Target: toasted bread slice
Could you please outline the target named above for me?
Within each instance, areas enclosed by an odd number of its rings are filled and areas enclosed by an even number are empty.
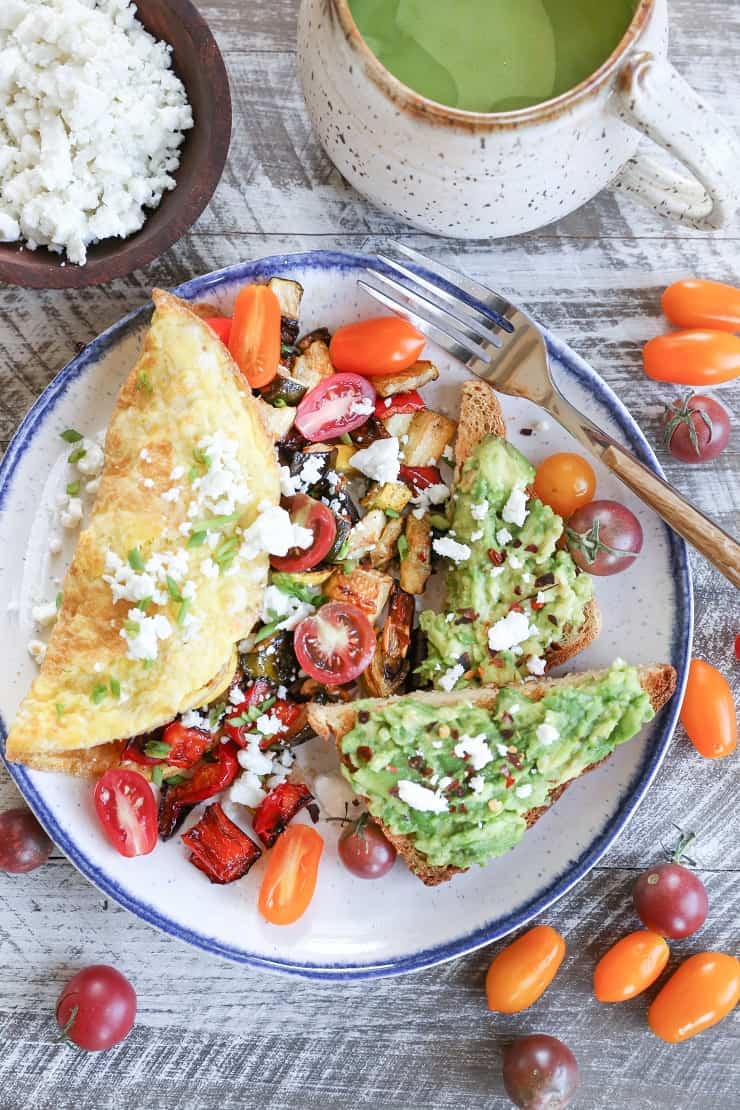
[[[455,449],[455,482],[459,477],[463,464],[472,453],[482,438],[488,434],[506,438],[506,425],[504,415],[496,393],[490,385],[479,379],[465,381],[461,389],[460,411]],[[592,598],[585,607],[583,624],[577,629],[572,630],[567,640],[550,648],[544,655],[547,671],[563,664],[583,650],[596,639],[601,629],[601,617],[596,599]]]
[[[340,759],[344,759],[341,749],[341,740],[355,725],[357,718],[357,703],[337,705],[310,704],[308,710],[308,720],[314,731],[324,739],[336,744]],[[433,866],[416,850],[412,837],[394,834],[388,827],[382,826],[387,839],[392,843],[411,871],[427,885],[433,886],[450,879],[463,869],[451,866],[443,867]],[[672,666],[664,663],[638,667],[640,682],[655,712],[665,705],[675,691],[676,673]],[[494,705],[498,694],[498,688],[484,687],[449,693],[439,692],[419,692],[404,696],[406,700],[420,701],[431,706],[470,705],[486,708]],[[602,673],[597,671],[587,671],[563,677],[524,683],[519,687],[522,695],[536,701],[542,699],[554,686],[577,685]],[[546,805],[529,811],[525,816],[528,828],[532,826],[559,798],[570,783],[566,782],[551,791]],[[373,700],[373,709],[402,701],[402,697]],[[585,770],[592,770],[595,764]]]

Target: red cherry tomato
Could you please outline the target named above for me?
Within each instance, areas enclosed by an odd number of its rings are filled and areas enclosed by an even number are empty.
[[[15,807],[0,814],[0,871],[12,874],[26,873],[34,870],[46,862],[52,849],[52,842],[31,811],[23,807]]]
[[[312,568],[322,561],[332,548],[336,537],[336,521],[330,509],[324,504],[305,494],[298,494],[284,500],[284,505],[291,517],[292,522],[310,530],[313,534],[313,541],[308,548],[293,547],[286,556],[270,556],[271,566],[277,570],[287,572],[302,572]]]
[[[204,321],[218,336],[224,344],[228,347],[232,328],[232,322],[231,318],[225,317],[216,317],[212,318],[206,318]]]
[[[635,515],[620,503],[608,500],[597,500],[577,509],[568,521],[565,532],[568,548],[576,564],[591,575],[604,576],[619,573],[631,565],[642,549],[643,535],[641,526]]]
[[[315,829],[305,825],[291,825],[282,834],[270,853],[258,900],[258,909],[268,922],[277,925],[290,925],[301,917],[311,902],[315,889],[320,859],[323,848],[323,839]]]
[[[355,606],[341,602],[328,602],[316,612],[299,623],[294,632],[294,650],[299,663],[309,676],[326,685],[335,685],[347,683],[358,677],[370,662],[376,646],[375,633],[366,615]]]
[[[57,1002],[56,1015],[57,1022],[67,1038],[85,1050],[98,1051],[109,1049],[126,1037],[134,1025],[137,1007],[136,993],[129,980],[114,968],[108,965],[92,965],[83,969],[71,978],[62,991]]]
[[[565,520],[569,518],[575,510],[591,501],[596,488],[596,478],[592,467],[581,455],[567,452],[552,454],[542,462],[537,470],[534,485],[534,491],[538,499],[550,507]]]
[[[727,446],[730,433],[730,421],[727,411],[712,398],[689,393],[683,398],[675,401],[665,409],[663,420],[665,427],[664,441],[673,456],[681,461],[692,464],[708,461],[718,456]]]
[[[365,378],[353,373],[340,373],[324,379],[306,394],[296,410],[295,428],[309,441],[320,442],[338,437],[362,426],[374,412],[376,397],[374,388]]]
[[[243,288],[237,296],[234,307],[232,325],[229,340],[229,349],[235,361],[253,389],[265,386],[276,376],[281,353],[280,320],[280,304],[274,292],[266,285],[255,284]]]
[[[646,344],[643,353],[644,368],[647,376],[654,380],[686,385],[709,387],[733,380],[740,374],[740,337],[721,331],[698,329],[676,332],[654,338]]]
[[[737,743],[737,718],[732,692],[724,676],[707,662],[699,659],[693,659],[690,664],[688,680],[680,713],[681,723],[698,752],[706,758],[714,759],[723,758],[735,750]]]
[[[665,315],[678,327],[688,329],[701,328],[716,329],[732,332],[740,332],[740,288],[714,281],[692,279],[673,283],[663,294],[662,305]]]
[[[397,853],[395,848],[387,839],[379,827],[371,821],[362,818],[354,822],[342,833],[338,843],[338,853],[345,867],[355,876],[365,879],[378,879],[388,873],[393,866]]]
[[[105,835],[116,850],[126,858],[151,853],[157,841],[157,807],[152,789],[147,781],[136,771],[115,768],[106,771],[96,784],[94,792],[94,805]]]
[[[330,345],[330,357],[335,369],[373,377],[387,375],[407,369],[417,361],[426,343],[425,337],[405,319],[394,316],[382,316],[342,327],[332,337]]]
[[[418,391],[415,390],[396,394],[385,398],[378,398],[375,407],[375,418],[383,420],[393,415],[402,414],[409,414],[419,411],[425,407],[424,401]]]

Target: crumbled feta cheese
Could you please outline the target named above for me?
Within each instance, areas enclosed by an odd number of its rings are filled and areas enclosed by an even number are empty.
[[[149,34],[137,19],[135,5],[116,0],[2,0],[0,19],[0,120],[0,194],[2,198],[0,234],[6,241],[22,239],[29,250],[43,244],[75,263],[85,264],[88,244],[102,239],[127,237],[141,228],[150,210],[157,207],[164,192],[174,188],[183,134],[194,123],[183,85],[172,68],[171,47]]]
[[[466,755],[470,756],[470,764],[475,771],[481,770],[493,760],[493,755],[486,741],[485,733],[472,737],[463,735],[453,749],[455,755],[462,759]]]
[[[279,716],[274,713],[267,713],[259,716],[255,723],[256,730],[264,736],[269,737],[276,735],[282,731],[285,727]]]
[[[527,500],[527,494],[525,489],[521,488],[515,488],[511,492],[507,501],[502,510],[502,519],[507,523],[512,523],[520,527],[524,525],[528,512],[526,508]]]
[[[181,465],[176,465],[172,470],[170,474],[170,479],[173,481],[177,481],[184,476],[185,472],[185,467]]]
[[[68,501],[66,508],[62,511],[60,519],[62,525],[65,529],[72,530],[76,528],[81,522],[83,515],[83,507],[81,499],[77,497],[71,497]]]
[[[538,591],[536,595],[536,603],[539,605],[545,604],[547,600],[547,595],[542,591]]]
[[[470,535],[471,542],[476,542],[483,538],[484,534],[484,530],[482,529],[474,532]]]
[[[58,611],[56,603],[52,602],[47,602],[37,605],[32,608],[32,618],[34,622],[42,627],[46,627],[53,624],[57,617]]]
[[[523,560],[516,555],[512,552],[508,558],[508,562],[511,568],[515,570],[518,570],[522,568],[524,564]]]
[[[102,449],[95,441],[85,438],[78,446],[86,452],[78,458],[76,464],[78,471],[83,475],[91,478],[97,476],[103,468],[104,462],[104,453]]]
[[[214,732],[216,727],[212,727],[210,721],[208,713],[201,713],[194,709],[189,709],[181,715],[181,722],[184,727],[198,729],[202,731]]]
[[[139,457],[142,461],[147,462],[151,462],[151,454],[147,448],[142,448],[139,453]]]
[[[537,740],[544,745],[548,746],[559,738],[559,730],[553,726],[545,722],[537,726],[536,731]]]
[[[239,705],[243,703],[245,699],[245,693],[238,685],[231,688],[228,695],[229,701],[232,705]]]
[[[188,510],[188,516],[193,519],[211,515],[215,516],[230,515],[248,502],[250,494],[244,478],[242,465],[239,458],[239,442],[219,429],[212,433],[205,435],[198,441],[197,448],[208,460],[209,464],[205,472],[194,479],[192,485],[195,496]]]
[[[273,756],[268,752],[262,752],[257,741],[252,741],[243,749],[238,752],[237,758],[241,767],[252,772],[257,775],[262,775],[272,773],[273,767]]]
[[[505,758],[508,756],[508,749],[506,745],[502,743],[497,743],[496,748],[497,752],[500,757]]]
[[[281,465],[279,469],[279,477],[281,492],[284,497],[291,497],[297,493],[300,487],[300,479],[298,475],[292,475],[288,466]]]
[[[398,785],[398,797],[411,808],[421,812],[427,812],[440,813],[448,811],[448,801],[439,791],[433,791],[409,780],[399,780]]]
[[[447,670],[438,680],[438,685],[444,690],[448,692],[452,691],[461,677],[463,676],[465,669],[461,664],[456,664]]]
[[[230,788],[229,793],[230,801],[253,809],[257,808],[267,795],[261,784],[260,778],[253,772],[245,771],[235,781]]]
[[[470,778],[469,783],[471,789],[474,794],[479,794],[485,789],[485,780],[483,776],[479,775],[475,775]]]
[[[373,399],[364,397],[353,401],[350,407],[350,413],[354,415],[369,415],[374,412],[375,405]]]
[[[442,454],[442,458],[446,461],[450,463],[454,462],[455,457],[454,450],[451,444],[447,444],[443,450]]]
[[[412,503],[416,506],[412,511],[414,516],[419,520],[433,506],[439,505],[445,502],[448,498],[450,494],[450,489],[445,483],[433,483],[411,498]]]
[[[162,499],[168,502],[174,502],[178,500],[182,492],[182,486],[173,486],[161,494]]]
[[[489,510],[489,503],[485,498],[482,502],[471,504],[470,508],[471,516],[476,520],[481,521],[485,519]]]
[[[355,452],[352,457],[352,464],[353,468],[371,479],[381,483],[393,482],[397,480],[400,468],[400,445],[397,437],[392,437],[376,440],[367,447]]]
[[[490,649],[495,652],[510,649],[529,638],[530,634],[529,621],[526,614],[513,610],[490,627],[488,634],[488,644]]]
[[[201,562],[201,571],[205,578],[216,578],[219,574],[219,570],[218,563],[217,565],[209,555]]]
[[[315,606],[308,602],[303,601],[291,595],[285,593],[274,585],[269,585],[265,590],[261,614],[263,622],[269,623],[279,618],[282,618],[276,628],[292,631],[300,621],[315,611]]]
[[[521,706],[518,702],[509,707],[508,711],[511,716],[516,716],[520,712]]]
[[[266,506],[260,513],[255,521],[243,534],[243,541],[239,553],[242,558],[251,559],[263,552],[278,556],[285,556],[292,547],[305,549],[311,546],[314,538],[312,530],[293,523],[287,511],[279,506]]]
[[[61,537],[56,533],[52,533],[49,537],[48,546],[50,554],[55,555],[59,554],[62,550],[63,544]]]
[[[503,547],[513,539],[512,533],[507,528],[502,528],[496,531],[496,541],[499,547]]]
[[[143,479],[142,483],[145,488],[153,488],[155,484],[152,478],[147,477]],[[189,529],[192,526],[188,525]]]
[[[120,635],[127,643],[128,647],[127,654],[129,658],[137,660],[156,659],[158,654],[158,641],[168,639],[172,632],[172,627],[168,619],[162,615],[146,616],[140,609],[132,608],[127,613],[128,621],[133,622],[138,626],[136,633],[125,628],[120,629]]]
[[[533,788],[531,783],[525,783],[515,788],[515,793],[518,798],[525,799],[531,795]]]
[[[526,666],[529,673],[536,676],[540,676],[545,673],[546,665],[545,659],[537,656],[532,656],[527,659]]]
[[[471,554],[471,548],[467,545],[456,541],[446,536],[445,537],[437,538],[433,541],[433,549],[437,554],[451,559],[455,562],[462,562],[469,559]]]
[[[98,476],[85,483],[85,492],[89,495],[94,496],[98,491],[100,486],[101,478],[102,477]]]
[[[27,648],[30,655],[35,662],[40,666],[43,661],[46,653],[47,647],[45,643],[37,639],[31,639],[28,643]]]

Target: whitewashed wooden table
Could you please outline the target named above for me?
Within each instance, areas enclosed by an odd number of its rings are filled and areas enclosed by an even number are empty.
[[[634,877],[673,839],[672,821],[701,832],[700,856],[711,899],[710,919],[698,937],[674,945],[674,958],[705,948],[737,952],[740,914],[737,760],[716,764],[699,759],[679,729],[658,780],[630,827],[598,868],[545,918],[567,937],[568,956],[556,984],[532,1011],[513,1019],[492,1018],[484,1007],[483,981],[491,950],[418,975],[354,986],[325,986],[254,972],[205,956],[160,935],[101,896],[56,852],[46,867],[28,877],[0,877],[0,1108],[4,1110],[254,1108],[269,1110],[421,1110],[497,1110],[508,1105],[500,1084],[499,1044],[513,1033],[537,1030],[560,1036],[572,1046],[583,1068],[582,1110],[728,1110],[740,1106],[740,1015],[685,1046],[665,1047],[646,1030],[644,999],[619,1007],[600,1007],[593,999],[589,982],[596,955],[634,925],[629,898]],[[694,274],[739,281],[740,222],[715,235],[692,233],[660,222],[625,199],[606,194],[557,225],[520,239],[462,244],[419,235],[369,207],[343,183],[316,145],[304,113],[294,71],[295,0],[209,0],[199,5],[215,30],[229,67],[234,103],[234,133],[229,163],[214,200],[191,233],[157,263],[107,287],[70,294],[0,287],[0,440],[4,448],[25,410],[79,346],[149,296],[149,291],[246,258],[310,248],[379,249],[396,237],[460,266],[519,300],[586,357],[618,392],[655,444],[662,392],[640,370],[640,345],[662,329],[658,294],[669,281]],[[673,58],[685,75],[740,129],[740,0],[673,0]],[[81,965],[112,962],[130,976],[139,994],[138,1025],[125,1044],[106,1054],[86,1055],[58,1043],[53,1008],[62,983]],[[658,451],[672,481],[729,529],[738,530],[740,475],[739,387],[722,393],[736,420],[732,446],[715,463],[689,471]],[[697,611],[695,653],[717,664],[738,685],[740,671],[731,648],[740,623],[737,595],[718,574],[693,558]],[[4,770],[0,774],[0,809],[18,800]]]

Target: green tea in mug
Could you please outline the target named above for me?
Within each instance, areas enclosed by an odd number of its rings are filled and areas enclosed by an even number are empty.
[[[632,20],[638,0],[349,0],[350,10],[368,46],[389,71],[411,89],[439,103],[464,110],[490,113],[511,111],[535,105],[566,92],[597,70],[618,44]]]

